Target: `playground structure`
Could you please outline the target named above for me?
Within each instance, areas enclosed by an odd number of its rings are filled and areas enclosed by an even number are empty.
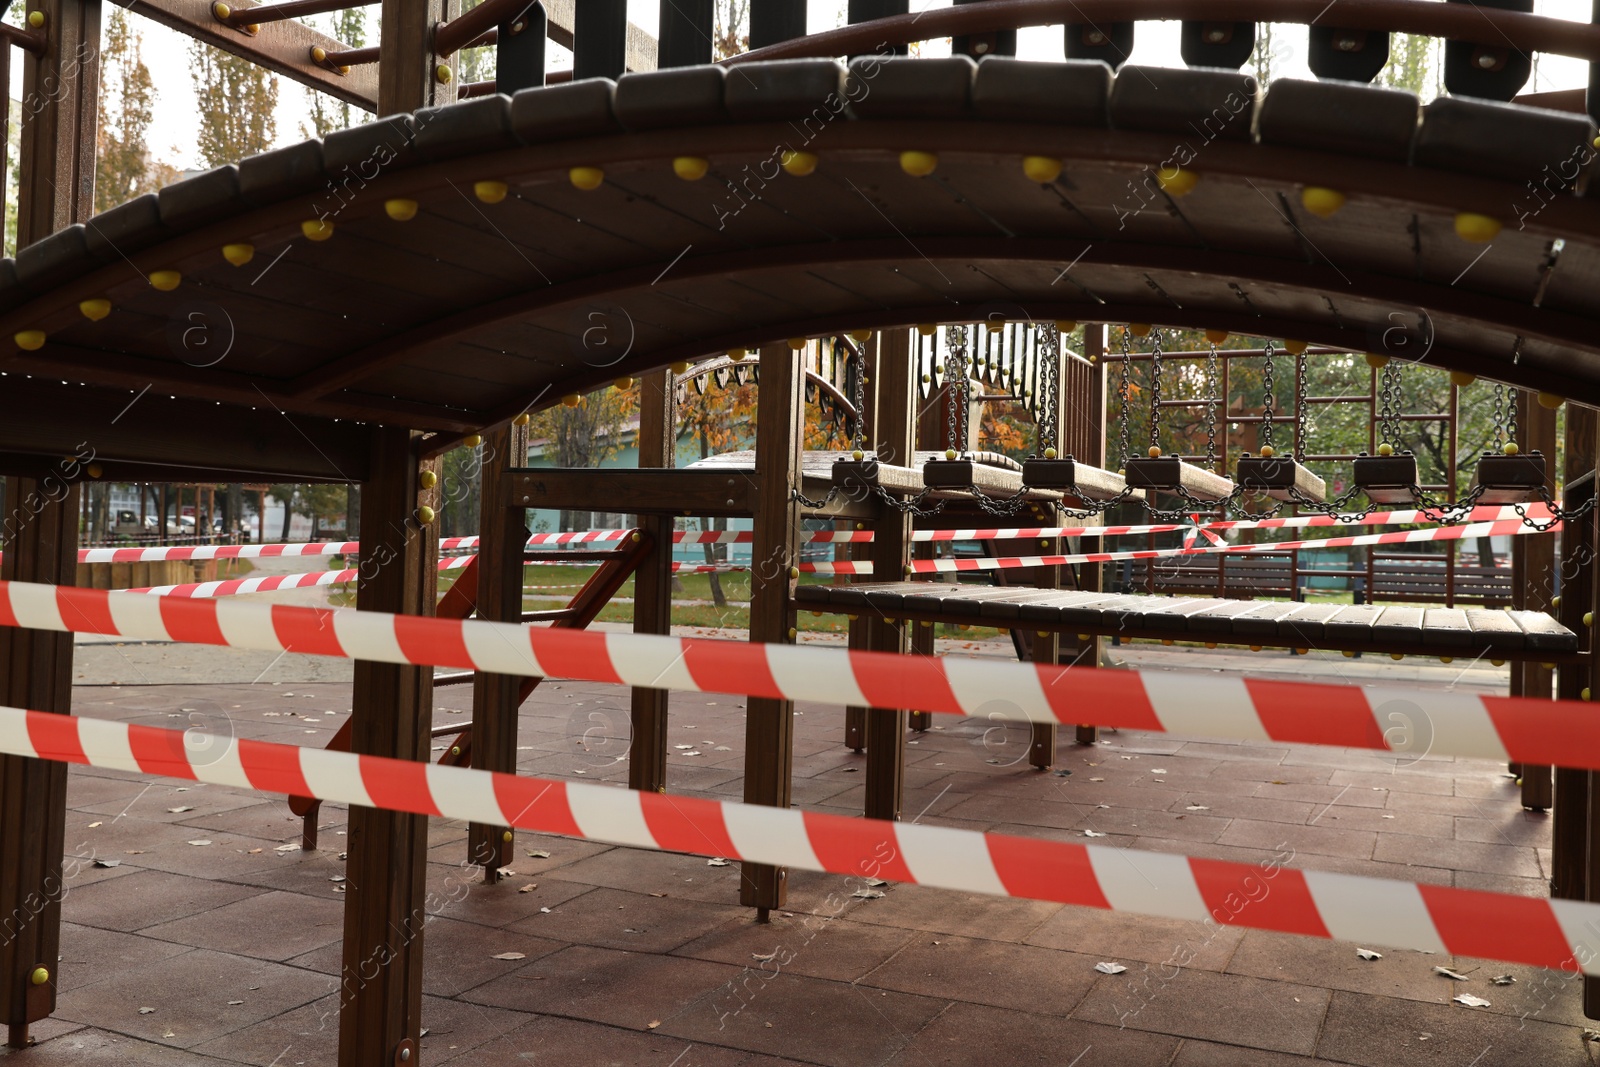
[[[866,750],[866,817],[899,818],[908,711],[970,713],[985,682],[1004,685],[1034,729],[1030,763],[1050,766],[1058,723],[1222,730],[1241,721],[1223,694],[1192,714],[1171,698],[1140,703],[1139,679],[1097,669],[1103,636],[1513,660],[1513,702],[1468,712],[1440,702],[1441,744],[1518,762],[1525,806],[1556,812],[1553,903],[1475,948],[1557,967],[1574,931],[1600,893],[1589,850],[1595,753],[1577,701],[1599,683],[1590,649],[1600,393],[1600,217],[1591,194],[1597,97],[1556,112],[1512,104],[1532,50],[1580,56],[1600,71],[1600,29],[1464,4],[1373,0],[1326,26],[1315,2],[983,0],[911,18],[898,3],[852,4],[853,26],[805,38],[803,0],[753,2],[751,54],[710,64],[710,3],[664,3],[656,64],[613,0],[549,6],[492,0],[453,20],[440,0],[384,0],[381,44],[355,53],[292,20],[341,5],[312,0],[259,8],[148,0],[134,9],[380,114],[378,121],[225,166],[90,218],[98,0],[44,0],[4,37],[23,54],[25,95],[18,257],[0,264],[0,467],[7,475],[0,650],[6,706],[69,715],[73,629],[306,649],[357,658],[349,752],[427,764],[436,664],[472,671],[472,720],[440,776],[381,763],[396,783],[483,781],[449,775],[514,771],[516,708],[549,668],[632,686],[631,784],[648,836],[620,818],[594,837],[701,851],[666,812],[666,726],[671,688],[747,690],[744,803],[788,809],[795,695],[851,706],[844,743]],[[1236,472],[1174,455],[1110,455],[1110,323],[1152,359],[1163,328],[1193,328],[1304,346],[1294,357],[1369,352],[1386,377],[1410,361],[1516,387],[1521,443],[1549,461],[1516,506],[1543,498],[1563,524],[1560,561],[1547,537],[1516,537],[1515,612],[1108,595],[1060,523],[1142,493],[1155,516],[1231,496]],[[83,480],[361,482],[358,607],[352,622],[295,616],[293,626],[199,600],[71,591],[76,579],[79,487]],[[420,924],[428,805],[377,789],[311,788],[355,761],[308,755],[297,779],[241,769],[239,779],[301,799],[351,801],[343,954],[347,974],[381,952],[390,965],[341,991],[341,1065],[414,1062],[420,1025],[422,938]],[[54,1010],[66,764],[107,754],[36,714],[0,764],[0,914],[26,917],[0,947],[0,1001],[13,1047]],[[686,514],[753,519],[749,648],[684,647],[681,666],[646,637],[668,633],[673,517]],[[527,506],[613,511],[625,501],[640,533],[585,604],[529,621],[521,608]],[[884,876],[1058,899],[1093,867],[1093,854],[1001,840],[940,839],[894,830],[906,856]],[[641,382],[640,470],[528,470],[526,413],[627,377]],[[978,325],[1043,331],[1004,364],[1042,425],[1036,472],[973,455],[966,365]],[[672,419],[678,381],[742,362],[757,352],[759,412],[755,451],[676,469]],[[469,584],[437,601],[439,455],[482,442],[484,521]],[[717,813],[744,865],[740,901],[761,919],[783,905],[797,813]],[[983,524],[1000,551],[1039,557],[994,592],[903,580],[929,559],[918,534]],[[1257,700],[1255,734],[1384,748],[1363,702],[1322,708]],[[796,610],[850,611],[861,665],[846,685],[799,684]],[[1447,37],[1447,95],[1432,103],[1372,85],[1392,29]],[[802,451],[808,364],[817,341],[849,346],[855,374],[809,386],[846,414],[857,446],[837,455]],[[1239,70],[1265,17],[1310,23],[1314,72],[1341,81],[1257,83]],[[802,521],[811,515],[872,535],[852,546],[873,581],[796,588]],[[1033,663],[979,676],[932,657],[930,622],[1001,625]],[[472,820],[468,853],[494,883],[517,825],[602,826],[535,807],[437,805]],[[605,654],[606,637],[524,630],[498,654],[485,623],[581,628],[632,572],[636,637]],[[1123,66],[1134,24],[1109,17],[1185,18],[1184,70]],[[1276,929],[1351,937],[1353,903],[1309,874],[1303,912]],[[1010,30],[1066,20],[1066,61],[1036,65],[1005,58]],[[1449,942],[1512,898],[1438,897],[1429,936]],[[168,327],[198,310],[229,341],[223,361],[200,366]],[[496,86],[455,86],[452,54],[492,38],[500,54]],[[850,870],[873,844],[833,824],[809,855],[825,870]],[[139,769],[184,767],[181,741],[127,740]],[[1425,505],[1423,485],[1369,480],[1374,507]],[[544,86],[545,34],[574,48],[571,82]],[[905,41],[954,36],[951,59],[894,57]],[[1000,872],[991,883],[950,873],[986,850]],[[1564,469],[1555,471],[1555,408],[1566,400]],[[1589,978],[1584,1010],[1600,1017],[1600,988]]]

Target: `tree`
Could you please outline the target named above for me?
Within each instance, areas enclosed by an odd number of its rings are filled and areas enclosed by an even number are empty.
[[[1442,64],[1438,62],[1437,49],[1440,43],[1427,36],[1404,34],[1396,34],[1392,37],[1390,61],[1380,74],[1380,81],[1387,86],[1409,90],[1425,100],[1437,94],[1437,79],[1442,76]]]
[[[491,80],[496,77],[496,67],[497,51],[494,45],[465,49],[458,52],[458,79],[462,86],[477,82]],[[483,0],[465,0],[461,6],[463,14],[480,4]]]
[[[697,442],[700,458],[746,446],[755,439],[757,403],[756,385],[741,384],[737,375],[730,374],[722,383],[713,375],[707,375],[703,393],[693,378],[683,381],[683,399],[678,403],[677,420],[679,432],[687,434]],[[727,546],[722,544],[702,544],[705,561],[709,566],[728,560]],[[714,606],[725,607],[727,602],[717,572],[711,572],[707,575]],[[704,531],[727,529],[726,517],[702,517],[700,521]]]
[[[268,488],[267,495],[283,506],[283,524],[279,540],[286,543],[290,540],[292,519],[298,506],[299,496],[302,486],[294,484],[275,484]]]
[[[639,393],[637,383],[627,388],[607,387],[579,398],[575,405],[559,404],[533,415],[530,430],[533,441],[544,440],[544,453],[556,466],[572,468],[597,468],[623,448],[623,428],[638,411]],[[588,528],[590,513],[562,511],[561,521],[563,530]]]
[[[749,14],[750,0],[717,0],[713,33],[713,57],[718,61],[749,50]]]
[[[279,89],[277,76],[249,61],[196,41],[191,44],[191,77],[195,91],[199,125],[197,148],[201,160],[209,167],[218,167],[270,149],[276,137],[275,114]]]
[[[115,8],[109,14],[102,53],[101,86],[98,107],[94,209],[100,213],[154,189],[177,174],[173,167],[152,163],[146,137],[152,118],[156,92],[149,70],[142,60],[142,39],[125,11]]]
[[[302,123],[301,132],[306,138],[321,138],[334,131],[348,128],[358,121],[366,121],[370,114],[348,103],[307,87],[306,91],[309,124]],[[366,44],[367,21],[365,9],[353,6],[334,13],[325,28],[330,35],[350,48],[360,48]]]

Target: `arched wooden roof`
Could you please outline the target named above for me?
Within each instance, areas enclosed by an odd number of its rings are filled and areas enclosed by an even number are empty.
[[[269,409],[464,433],[610,380],[733,347],[849,329],[1002,316],[1210,327],[1408,356],[1600,405],[1600,204],[1586,193],[1595,130],[1580,116],[1454,98],[1420,107],[1411,94],[1355,84],[1277,81],[1266,94],[1239,72],[1017,61],[942,60],[790,61],[687,68],[524,91],[397,117],[265,154],[168,187],[35,244],[0,266],[0,371]],[[1458,212],[1482,213],[1505,224],[1490,243],[1471,243],[1456,234]],[[1303,186],[1332,187],[1349,199],[1328,219],[1303,210]],[[1176,163],[1200,178],[1185,196],[1162,191],[1154,174]],[[1022,172],[1025,155],[1065,160],[1057,180],[1040,184]],[[901,170],[903,149],[937,153],[937,170],[922,178]],[[815,152],[816,172],[797,178],[778,166],[784,150]],[[691,182],[673,173],[676,156],[707,158],[710,172]],[[604,183],[587,192],[568,179],[570,167],[603,167]],[[109,298],[114,310],[96,322],[79,313],[80,300]],[[20,330],[46,331],[44,347],[24,352],[9,340]],[[181,271],[182,285],[164,292],[146,281],[157,270]],[[417,201],[416,217],[398,222],[385,209],[395,198]],[[507,183],[498,203],[474,195],[478,181]],[[231,266],[221,248],[252,244],[250,263]],[[324,218],[332,238],[308,240],[301,223]]]

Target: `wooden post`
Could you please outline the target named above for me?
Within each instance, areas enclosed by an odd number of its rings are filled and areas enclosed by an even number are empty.
[[[460,8],[459,0],[382,0],[380,19],[380,38],[383,43],[379,72],[379,116],[407,112],[423,107],[454,102],[456,95],[457,54],[441,58],[433,49],[433,28],[437,23],[455,18]]]
[[[356,806],[349,813],[347,881],[341,995],[339,1067],[392,1067],[409,1047],[409,1062],[415,1062],[419,1037],[428,817]],[[431,616],[437,599],[437,534],[433,525],[423,523],[420,507],[438,508],[438,488],[422,489],[423,469],[436,469],[437,461],[421,462],[421,435],[395,428],[374,429],[370,480],[363,485],[359,540],[362,546],[357,609]],[[356,660],[353,691],[351,751],[426,762],[430,756],[433,691],[431,668]]]
[[[713,0],[659,0],[657,69],[708,64],[713,61],[712,49],[714,22]],[[760,10],[759,0],[755,1],[752,12],[751,47],[756,47],[754,23]]]
[[[478,619],[520,623],[523,604],[524,552],[529,535],[524,508],[495,507],[494,502],[504,498],[502,486],[508,469],[526,466],[529,432],[526,426],[514,424],[486,435],[482,448],[480,475],[480,534],[476,612]],[[471,767],[515,774],[521,676],[479,673],[473,679]],[[508,826],[473,823],[469,825],[468,862],[483,866],[485,883],[496,883],[499,869],[510,864],[514,836]]]
[[[896,329],[876,334],[876,401],[870,446],[881,462],[909,466],[912,456],[915,390],[918,368],[914,366],[908,330]],[[865,815],[870,818],[899,819],[901,812],[907,713],[901,709],[869,708],[866,715]],[[911,516],[883,502],[874,521],[874,539],[870,547],[875,582],[901,581],[910,557]],[[872,651],[906,654],[910,622],[867,617],[867,644]]]
[[[1555,594],[1556,576],[1554,539],[1550,537],[1518,537],[1513,540],[1513,602],[1517,609],[1550,612]],[[1534,402],[1534,393],[1517,389],[1515,399],[1523,448],[1539,450],[1547,457],[1547,488],[1554,490],[1556,439],[1556,412]],[[1551,699],[1554,671],[1535,660],[1513,664],[1511,694],[1543,699]],[[1522,806],[1540,812],[1551,807],[1554,800],[1551,768],[1547,766],[1521,765]]]
[[[1083,438],[1085,450],[1084,462],[1106,468],[1105,422],[1106,414],[1105,325],[1091,323],[1084,325],[1084,356],[1092,362],[1093,372],[1087,378],[1088,395],[1063,402],[1063,428],[1067,415],[1075,413],[1090,420]],[[1058,635],[1058,663],[1070,663],[1077,667],[1098,668],[1103,660],[1104,637],[1090,636],[1086,642],[1061,640]],[[1099,591],[1104,590],[1104,564],[1082,564],[1078,569],[1077,589]],[[1096,744],[1099,738],[1098,727],[1092,724],[1079,724],[1075,731],[1075,743],[1089,745]],[[1090,553],[1101,551],[1102,538],[1079,538],[1075,551]],[[1224,420],[1221,437],[1224,468],[1226,464],[1226,410],[1219,412],[1219,418]],[[1224,398],[1221,407],[1226,408],[1227,360],[1222,360],[1222,390]]]
[[[875,344],[859,343],[857,348],[861,358],[856,372],[866,376],[860,390],[864,409],[856,414],[861,427],[858,438],[868,450],[875,436],[877,422],[879,347]],[[857,753],[865,752],[867,743],[867,708],[863,706],[847,706],[845,720],[845,745]],[[847,647],[853,651],[870,649],[868,616],[855,614],[849,618],[847,625]],[[849,547],[851,560],[858,561],[872,560],[872,547],[865,543],[852,543]],[[874,575],[855,575],[849,581],[861,583],[892,581],[899,578]]]
[[[803,380],[802,353],[781,342],[760,349],[756,454],[753,475],[757,489],[757,509],[754,519],[751,582],[750,635],[751,642],[793,643],[792,593],[797,576],[800,507],[793,495],[798,488],[803,431]],[[793,754],[793,702],[770,698],[751,698],[747,703],[744,801],[778,807],[790,807]],[[748,862],[742,864],[741,903],[756,908],[758,921],[767,922],[770,910],[785,904],[787,869]]]
[[[574,5],[573,80],[597,77],[618,78],[625,72],[627,63],[627,0],[585,0]]]
[[[668,515],[640,516],[639,526],[652,540],[652,548],[634,576],[634,633],[663,634],[670,633],[675,520]],[[631,693],[632,744],[629,753],[629,784],[632,789],[665,792],[668,744],[669,694],[667,690],[634,687]],[[670,468],[675,466],[676,421],[676,384],[670,371],[659,371],[640,380],[639,468]]]
[[[19,249],[92,215],[98,92],[101,13],[100,0],[38,0],[29,7],[43,14],[48,30],[44,54],[24,59],[23,100],[47,100],[43,108],[24,108],[19,131],[17,233]],[[7,916],[7,935],[0,944],[0,1000],[11,1048],[27,1045],[29,1024],[53,1013],[57,995],[67,774],[66,764],[0,756],[0,915]],[[0,515],[1,575],[8,580],[75,585],[79,524],[78,466],[73,462],[46,479],[8,478],[5,485],[5,513]],[[61,714],[71,714],[72,634],[0,627],[0,696],[8,705]]]
[[[1590,877],[1589,866],[1599,860],[1589,841],[1595,823],[1590,808],[1593,772],[1557,767],[1554,774],[1551,896],[1564,899],[1588,899],[1587,887],[1596,884]],[[1583,614],[1596,611],[1597,584],[1594,580],[1597,521],[1594,513],[1563,523],[1560,569],[1563,585],[1559,617],[1592,652],[1592,629],[1582,625]],[[1567,410],[1562,506],[1571,510],[1594,498],[1598,414],[1596,410],[1571,404]],[[1595,690],[1600,681],[1591,661],[1561,664],[1557,676],[1557,698],[1577,700],[1585,687]]]

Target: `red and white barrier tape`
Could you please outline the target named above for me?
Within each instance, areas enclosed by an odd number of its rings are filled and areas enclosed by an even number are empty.
[[[148,562],[171,560],[195,560],[343,555],[358,552],[358,541],[340,542],[284,543],[272,544],[232,545],[163,546],[118,548],[92,548],[79,550],[78,559],[79,563]]]
[[[1073,724],[1091,719],[1100,725],[1238,739],[1333,745],[1389,751],[1396,704],[1431,736],[1431,753],[1600,770],[1600,720],[1589,703],[1485,696],[1384,686],[1368,687],[1255,680],[1228,674],[1092,670],[981,658],[908,656],[824,647],[545,628],[537,626],[214,599],[151,597],[28,583],[0,582],[0,625],[229,646],[540,677],[549,676],[640,687],[812,701],[835,706],[885,707],[1022,721]]]
[[[720,857],[948,889],[1259,929],[1600,974],[1600,906],[1290,868],[1286,858],[1248,864],[820,813],[521,776],[85,718],[0,707],[0,751],[31,757],[554,834],[632,847]]]
[[[342,569],[281,575],[267,575],[245,578],[153,587],[145,587],[117,591],[122,592],[186,598],[212,598],[289,589],[349,584],[355,583],[361,577],[359,568]],[[437,564],[440,572],[465,568],[476,556],[442,558]]]

